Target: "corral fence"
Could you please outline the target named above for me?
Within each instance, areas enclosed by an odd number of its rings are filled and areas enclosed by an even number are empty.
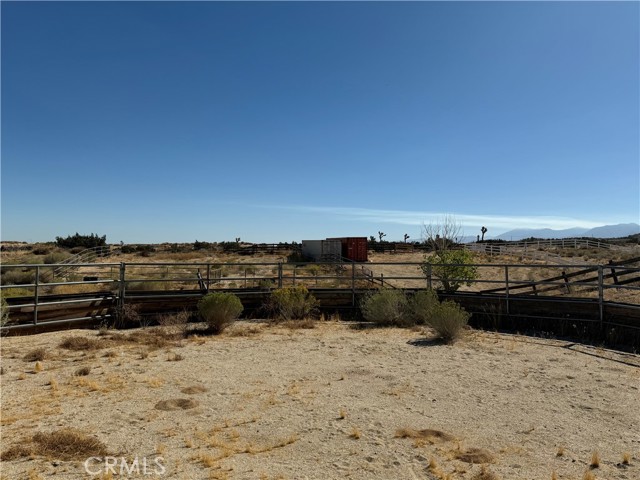
[[[612,341],[640,345],[640,257],[615,264],[582,265],[473,264],[479,274],[472,280],[462,279],[462,284],[456,292],[442,290],[443,270],[462,266],[407,262],[331,262],[163,263],[93,263],[75,264],[73,269],[52,276],[51,272],[60,272],[64,264],[40,265],[2,265],[2,296],[8,303],[9,323],[2,327],[3,331],[44,328],[80,323],[116,323],[125,305],[134,305],[144,317],[194,308],[199,298],[210,291],[231,291],[239,296],[248,312],[257,311],[275,288],[304,285],[317,297],[322,308],[357,311],[362,297],[379,288],[397,288],[411,293],[428,287],[438,289],[440,297],[454,299],[472,313],[476,323],[493,328],[509,327],[524,332],[535,324],[551,331],[560,331],[565,334],[605,337]],[[20,280],[20,284],[11,284],[13,280]]]

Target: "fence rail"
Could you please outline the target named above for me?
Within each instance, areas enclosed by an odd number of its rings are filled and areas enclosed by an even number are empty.
[[[1,284],[2,297],[7,299],[10,323],[1,329],[7,330],[75,322],[114,320],[127,302],[144,303],[146,313],[151,314],[195,304],[195,300],[210,291],[222,290],[237,293],[251,308],[274,288],[304,285],[325,299],[323,305],[328,307],[355,308],[363,294],[374,289],[384,287],[413,291],[429,287],[439,289],[442,296],[453,296],[466,302],[475,314],[483,314],[483,305],[499,305],[503,316],[514,317],[527,315],[539,318],[596,322],[603,328],[616,325],[640,331],[640,320],[634,312],[626,316],[618,310],[611,314],[614,304],[631,312],[640,311],[640,257],[621,262],[602,265],[581,265],[473,264],[479,273],[476,279],[465,278],[457,292],[442,291],[444,267],[455,269],[456,265],[443,266],[412,262],[323,262],[201,263],[74,263],[75,276],[74,280],[49,282],[49,272],[67,264],[41,265],[4,265],[0,267],[4,279],[6,273],[13,270],[33,278],[32,282],[19,285]],[[579,312],[590,311],[581,319],[569,313],[572,308]],[[527,314],[524,305],[528,305],[533,314]]]

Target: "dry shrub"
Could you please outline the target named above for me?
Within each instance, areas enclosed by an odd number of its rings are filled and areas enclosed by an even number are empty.
[[[471,315],[455,302],[446,300],[434,307],[427,324],[434,329],[442,340],[448,343],[452,343],[462,335],[463,331],[466,326]]]
[[[158,319],[158,323],[162,326],[167,334],[171,336],[175,336],[180,338],[185,337],[188,329],[189,320],[191,316],[189,312],[185,310],[177,313],[161,315]]]
[[[306,319],[292,320],[287,320],[279,324],[285,328],[294,329],[313,329],[316,327],[316,323],[313,319],[307,318]]]
[[[84,367],[79,368],[74,372],[74,376],[86,376],[90,374],[91,369],[88,365]]]
[[[205,392],[209,390],[206,387],[198,385],[196,385],[192,386],[186,387],[181,390],[182,393],[187,394],[197,394]]]
[[[9,460],[36,455],[41,455],[47,457],[54,457],[61,460],[82,460],[92,456],[104,456],[109,454],[106,445],[98,439],[88,435],[78,430],[69,428],[59,430],[47,433],[38,432],[32,437],[31,442],[24,444],[18,444],[11,447],[1,455],[2,461]]]
[[[0,454],[0,460],[5,461],[9,461],[14,460],[20,458],[29,457],[34,454],[34,450],[32,444],[15,444],[10,447],[4,451]]]
[[[154,408],[165,411],[170,411],[191,409],[196,407],[200,404],[196,401],[191,399],[171,399],[169,400],[164,400],[157,403]]]
[[[80,337],[76,336],[74,337],[65,337],[59,345],[60,349],[61,348],[74,351],[96,350],[104,347],[103,343],[97,340],[86,337]]]
[[[592,454],[590,465],[590,468],[594,469],[599,468],[600,464],[600,459],[598,451],[594,451]]]
[[[28,352],[24,355],[23,360],[27,362],[31,362],[42,361],[46,359],[48,354],[47,350],[44,348],[38,348]]]
[[[109,454],[106,445],[96,438],[85,434],[77,430],[69,428],[62,429],[48,433],[40,432],[34,435],[33,441],[37,446],[37,452],[46,456],[54,456],[63,460],[84,459],[90,456],[103,456]]]
[[[259,334],[262,332],[262,328],[260,326],[256,325],[242,326],[234,325],[234,327],[226,331],[226,335],[232,337],[247,337]]]
[[[473,478],[472,476],[472,480],[499,480],[499,477],[495,474],[489,470],[483,465],[481,468],[480,472],[478,472]]]
[[[479,448],[471,448],[457,453],[456,456],[457,459],[467,463],[480,464],[491,463],[495,462],[495,458],[493,454],[487,450]]]
[[[420,439],[434,441],[451,441],[456,440],[454,436],[442,431],[430,429],[417,430],[409,428],[401,428],[396,431],[395,437],[400,438],[405,438]]]

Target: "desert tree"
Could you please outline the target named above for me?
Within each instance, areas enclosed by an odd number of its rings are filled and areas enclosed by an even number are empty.
[[[405,233],[404,236],[404,242],[405,244],[410,237],[409,235]]]
[[[439,281],[446,292],[456,292],[463,284],[470,285],[478,276],[477,267],[473,265],[473,253],[459,246],[461,242],[462,225],[451,215],[445,215],[438,223],[423,224],[422,232],[423,242],[431,247],[435,253],[431,256],[425,255],[424,261],[421,267],[425,275],[434,275]]]
[[[383,237],[387,236],[385,235],[387,234],[381,231],[378,231],[379,241],[382,242]]]
[[[488,230],[485,226],[482,226],[481,230],[482,236],[481,241],[484,241],[484,237]]]

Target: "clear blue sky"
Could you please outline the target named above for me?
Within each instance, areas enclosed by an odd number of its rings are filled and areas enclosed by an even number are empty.
[[[516,227],[563,228],[638,221],[640,214],[639,2],[356,3],[2,2],[2,240],[45,241],[77,232],[106,234],[109,242],[220,241],[241,237],[244,241],[286,241],[347,235],[368,236],[384,230],[389,240],[420,236],[420,226],[448,213],[456,216],[468,234],[475,235],[484,224],[492,236]]]

